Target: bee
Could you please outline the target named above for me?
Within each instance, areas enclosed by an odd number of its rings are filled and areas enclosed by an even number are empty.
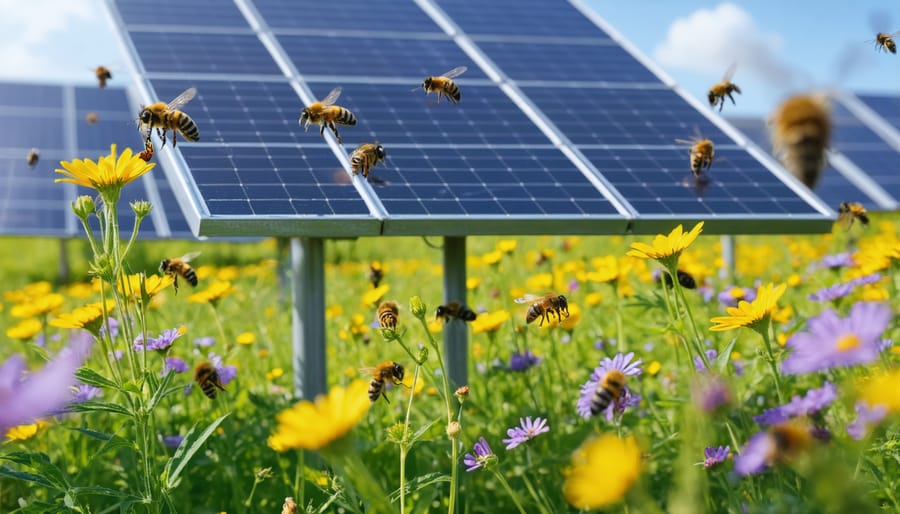
[[[477,314],[465,305],[458,302],[447,302],[449,303],[437,307],[435,314],[435,319],[443,318],[444,322],[448,322],[454,319],[458,319],[465,322],[468,321],[470,322],[476,319]]]
[[[838,212],[839,214],[838,221],[845,225],[848,231],[856,219],[863,225],[869,225],[869,220],[866,209],[864,208],[862,204],[854,202],[842,202],[839,206]]]
[[[370,401],[374,403],[382,396],[390,403],[385,393],[386,381],[390,381],[395,386],[401,384],[405,374],[405,368],[399,363],[392,361],[385,361],[375,367],[372,371],[372,379],[369,386],[368,393]]]
[[[437,93],[439,105],[441,97],[447,97],[450,102],[459,103],[461,96],[460,89],[452,79],[462,74],[467,71],[467,67],[460,66],[438,76],[431,76],[424,79],[420,87],[425,90],[426,95],[432,92]],[[418,87],[413,89],[414,92],[419,89]]]
[[[40,155],[36,147],[29,150],[26,158],[28,166],[32,168],[36,166],[39,160]]]
[[[696,289],[697,285],[695,278],[690,274],[681,270],[677,270],[677,278],[680,285],[687,289]],[[667,287],[673,287],[673,283],[671,275],[667,271],[663,271],[657,281],[664,281]]]
[[[887,51],[892,54],[896,54],[896,44],[893,38],[900,36],[900,32],[896,32],[892,34],[882,33],[877,33],[874,41],[876,49],[879,51]]]
[[[177,133],[181,133],[186,140],[194,142],[199,140],[199,130],[195,122],[185,113],[179,110],[191,100],[196,94],[196,88],[190,87],[167,104],[159,102],[143,107],[139,115],[139,122],[142,131],[149,140],[151,131],[155,127],[162,141],[162,146],[166,145],[166,134],[168,130],[172,130],[173,147],[177,145]]]
[[[626,376],[620,370],[614,369],[607,372],[598,383],[591,401],[590,410],[591,414],[595,416],[607,409],[609,405],[619,399],[625,386]]]
[[[197,383],[205,395],[211,399],[215,400],[217,393],[216,388],[222,391],[225,391],[216,369],[211,363],[204,361],[196,366],[194,376]]]
[[[689,154],[691,170],[695,178],[700,178],[704,172],[709,170],[713,162],[715,152],[713,143],[711,140],[697,136],[692,140],[676,139],[677,143],[687,144],[691,146]]]
[[[518,298],[513,301],[520,304],[531,303],[526,313],[526,323],[532,323],[535,319],[540,318],[539,326],[545,321],[549,321],[550,315],[555,313],[557,320],[561,320],[561,316],[564,312],[567,318],[569,315],[567,298],[562,295],[557,295],[554,293],[547,293],[542,296],[529,294],[524,297]]]
[[[298,121],[306,130],[310,124],[320,124],[320,136],[324,136],[324,131],[326,126],[330,128],[335,136],[339,144],[343,144],[335,124],[355,126],[357,122],[356,118],[351,111],[343,107],[333,105],[340,95],[342,91],[341,87],[336,87],[322,100],[314,103],[304,108]]]
[[[168,258],[161,261],[159,268],[160,272],[167,275],[171,275],[174,279],[174,288],[177,295],[178,289],[178,276],[183,277],[193,288],[198,284],[198,279],[195,271],[188,263],[199,255],[201,252],[193,252],[185,255],[180,258]]]
[[[398,304],[393,301],[384,301],[379,306],[377,310],[377,317],[382,328],[392,329],[396,329],[398,323],[399,309]]]
[[[383,145],[367,143],[358,146],[353,152],[350,157],[350,161],[353,175],[357,175],[361,171],[363,177],[368,177],[370,168],[374,167],[379,161],[383,161],[386,156]]]
[[[730,81],[735,72],[737,63],[733,63],[727,70],[720,82],[712,86],[708,93],[708,100],[711,107],[715,107],[718,103],[720,113],[724,107],[726,95],[731,100],[733,105],[737,105],[736,104],[731,93],[736,93],[741,94],[740,88],[735,84]]]
[[[798,422],[787,422],[773,426],[767,433],[770,443],[767,459],[770,463],[784,463],[789,461],[794,457],[806,450],[812,444],[812,433],[809,427]]]
[[[108,80],[112,78],[110,70],[104,66],[98,66],[95,70],[95,75],[98,81],[99,88],[105,88],[107,79]]]
[[[90,125],[94,125],[98,123],[100,118],[99,119],[99,115],[95,112],[91,111],[86,114],[85,119],[86,123]]]
[[[787,99],[777,108],[770,121],[773,149],[787,169],[810,189],[814,188],[820,177],[825,161],[825,152],[829,142],[831,130],[827,100],[823,96],[798,95]]]
[[[150,138],[147,138],[144,143],[145,149],[137,155],[146,162],[150,161],[154,154],[154,149],[152,141]]]
[[[369,269],[368,278],[373,288],[377,288],[384,277],[384,272],[381,263],[377,261],[370,263]]]

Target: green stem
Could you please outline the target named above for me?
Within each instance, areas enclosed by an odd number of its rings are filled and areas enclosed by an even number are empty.
[[[493,469],[493,473],[509,495],[517,507],[519,512],[522,514],[527,514],[527,512],[522,505],[519,499],[517,494],[513,491],[509,484],[500,472],[499,470]]]
[[[136,217],[131,236],[122,254],[121,258],[123,259],[129,252],[137,238],[139,230],[142,220],[140,217]]]
[[[676,299],[680,299],[689,322],[692,331],[697,352],[706,369],[711,369],[710,363],[703,348],[703,341],[694,319],[690,305],[684,293],[684,289],[678,280],[677,271],[677,266],[673,266],[667,270],[671,277]]]
[[[611,283],[615,300],[615,308],[614,312],[617,335],[617,344],[618,352],[622,353],[626,352],[625,335],[623,324],[621,305],[621,300],[618,287],[618,278]]]
[[[772,349],[771,338],[769,333],[771,324],[771,319],[767,316],[764,320],[753,327],[762,337],[766,354],[766,359],[770,367],[775,384],[776,392],[779,403],[783,403],[782,390],[780,376]]]
[[[372,474],[369,467],[360,459],[360,453],[354,450],[349,441],[332,443],[336,448],[323,448],[320,453],[339,471],[341,475],[351,483],[356,490],[368,504],[367,512],[375,514],[392,514],[396,512],[391,505],[388,495],[379,484],[378,480]]]
[[[408,440],[410,420],[410,416],[415,395],[415,390],[421,367],[417,364],[414,370],[413,380],[405,416],[403,432],[400,444],[400,487],[399,494],[401,514],[405,514],[406,472],[406,457],[411,446]]]

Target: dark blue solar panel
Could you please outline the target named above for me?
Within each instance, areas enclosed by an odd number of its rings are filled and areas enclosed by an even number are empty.
[[[168,27],[175,26],[200,26],[249,27],[245,19],[233,2],[218,0],[154,0],[150,2],[143,0],[117,0],[117,6],[126,25],[159,25]]]
[[[872,95],[857,95],[858,98],[870,108],[892,125],[896,130],[900,131],[900,96]]]
[[[411,0],[342,0],[324,5],[321,0],[255,0],[254,5],[272,29],[291,28],[330,30],[337,32],[355,30],[401,32],[427,32],[442,33],[441,29]]]
[[[439,75],[459,66],[468,66],[468,71],[461,77],[466,79],[487,77],[448,36],[441,36],[437,39],[412,39],[372,37],[352,37],[338,33],[332,36],[295,36],[279,35],[278,39],[296,66],[300,74],[309,75],[391,77],[409,77],[416,80],[409,87],[415,87],[427,76]]]
[[[369,211],[331,150],[326,146],[299,148],[252,147],[206,147],[185,145],[180,149],[211,215],[302,215],[307,216],[368,215]]]
[[[27,150],[33,147],[40,149],[61,149],[65,146],[63,137],[64,131],[62,110],[30,112],[18,110],[0,110],[0,146],[23,149]]]
[[[0,82],[0,106],[5,107],[17,107],[61,109],[63,105],[62,89],[58,86],[31,84],[24,88],[22,83],[8,83]]]
[[[437,0],[438,4],[463,31],[471,35],[493,35],[569,37],[609,38],[605,33],[567,2],[556,2],[544,0]]]
[[[89,153],[94,160],[99,154],[108,154],[111,144],[116,144],[120,152],[129,146],[135,152],[143,151],[143,140],[138,131],[136,123],[137,113],[128,111],[128,100],[124,88],[75,87],[77,147],[82,150]],[[95,115],[97,121],[92,124],[87,119],[90,112]]]
[[[675,139],[691,139],[697,132],[719,144],[732,141],[705,117],[674,92],[666,89],[545,87],[522,87],[523,91],[560,129],[575,145],[592,144],[617,145],[672,145]]]
[[[27,165],[25,153],[15,158],[6,157],[0,158],[0,233],[7,235],[50,235],[54,236],[75,235],[66,231],[66,216],[73,216],[69,206],[72,199],[69,195],[72,189],[63,184],[53,184],[54,179],[58,177],[54,170],[57,166],[61,154],[57,151],[44,151],[36,167],[31,168]]]
[[[476,148],[386,148],[387,164],[373,168],[369,177],[385,207],[393,215],[468,215],[472,216],[509,215],[535,216],[540,215],[616,215],[616,211],[562,153],[552,148],[524,148],[518,149]]]
[[[257,36],[252,34],[231,34],[152,32],[130,31],[132,41],[142,57],[143,65],[147,72],[217,73],[232,74],[281,74],[280,70]]]
[[[900,154],[883,142],[880,146],[873,146],[863,149],[844,149],[840,151],[857,166],[865,171],[875,182],[896,199],[900,198]]]
[[[161,206],[155,205],[154,208],[161,208],[164,212],[173,238],[192,239],[194,236],[178,204],[171,186],[165,176],[162,168],[158,166],[150,173],[153,179],[159,194]]]
[[[639,82],[659,84],[659,79],[632,56],[619,46],[610,42],[600,43],[536,43],[479,41],[478,45],[512,80],[581,81],[599,81],[627,83]]]

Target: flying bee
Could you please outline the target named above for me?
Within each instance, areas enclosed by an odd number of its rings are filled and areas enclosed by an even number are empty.
[[[700,178],[703,174],[709,170],[713,162],[715,151],[713,142],[708,139],[697,136],[693,140],[676,139],[676,143],[691,145],[689,154],[691,170],[695,178]]]
[[[215,400],[217,393],[216,389],[226,391],[221,382],[218,372],[214,366],[209,361],[204,361],[196,366],[194,376],[195,380],[205,395],[209,398]]]
[[[626,378],[625,374],[621,370],[614,369],[607,372],[598,383],[591,401],[590,409],[591,415],[595,416],[607,409],[609,406],[620,398],[625,386]]]
[[[797,178],[810,189],[814,188],[818,181],[825,163],[825,153],[829,143],[831,128],[827,98],[817,95],[798,95],[787,99],[777,108],[770,120],[770,129],[774,153],[778,155],[783,165]]]
[[[524,304],[529,303],[531,304],[526,312],[526,323],[532,323],[535,319],[540,318],[539,324],[541,327],[544,321],[549,321],[550,314],[556,314],[557,320],[561,320],[561,315],[569,316],[567,297],[560,295],[553,293],[547,293],[542,296],[528,294],[523,297],[513,300],[517,303]]]
[[[476,320],[477,314],[464,304],[457,302],[449,302],[436,308],[435,319],[443,318],[445,323],[457,318],[463,322]]]
[[[892,54],[896,54],[897,51],[895,42],[893,38],[900,36],[900,31],[890,34],[877,32],[874,42],[875,46],[878,51],[886,51]]]
[[[838,221],[842,223],[848,231],[856,219],[863,225],[869,225],[869,220],[866,209],[864,208],[862,204],[854,202],[842,202],[839,206],[838,212],[839,214]]]
[[[148,106],[144,106],[139,114],[139,123],[142,133],[149,139],[153,128],[157,128],[157,133],[162,140],[162,146],[166,145],[166,134],[168,130],[172,130],[173,147],[177,145],[177,133],[181,133],[185,140],[194,142],[199,140],[199,130],[195,122],[185,113],[179,110],[185,105],[196,95],[197,89],[191,86],[167,104],[162,102],[157,102]]]
[[[467,66],[460,66],[438,76],[430,76],[425,78],[420,87],[425,90],[426,95],[432,92],[437,93],[439,105],[441,97],[447,97],[448,100],[456,104],[460,101],[461,97],[460,89],[452,79],[462,74],[467,71]],[[419,87],[413,89],[415,92]]]
[[[379,306],[377,310],[377,317],[382,328],[392,329],[396,329],[398,324],[399,308],[397,303],[393,301],[384,301]]]
[[[40,156],[37,148],[33,148],[29,150],[26,158],[28,166],[32,168],[37,165]]]
[[[767,461],[770,463],[783,463],[788,462],[794,457],[806,450],[812,444],[812,432],[809,427],[799,422],[784,422],[769,429],[767,433],[770,443],[768,450]]]
[[[111,79],[112,77],[110,70],[104,66],[98,66],[94,71],[100,88],[105,88],[107,80]]]
[[[150,161],[154,154],[154,149],[152,141],[150,138],[147,138],[144,143],[145,149],[137,155],[146,162]]]
[[[85,116],[85,122],[90,125],[96,125],[99,121],[100,120],[99,116],[96,112],[90,111],[92,112],[88,112]]]
[[[198,283],[198,278],[195,271],[188,263],[199,255],[201,252],[191,252],[179,258],[168,258],[162,260],[159,267],[159,271],[164,274],[172,276],[174,280],[173,283],[176,295],[178,290],[178,277],[181,276],[194,288]]]
[[[711,107],[715,107],[718,103],[720,113],[724,107],[726,95],[731,100],[733,105],[737,105],[736,104],[731,93],[736,93],[741,94],[740,88],[735,84],[730,81],[736,70],[737,64],[736,62],[730,65],[720,82],[712,86],[708,92],[708,100]]]
[[[379,162],[385,159],[386,155],[383,145],[367,143],[358,146],[353,152],[350,157],[350,161],[353,175],[356,175],[361,172],[364,178],[368,177],[370,168],[374,167]]]
[[[687,289],[696,289],[697,285],[695,278],[690,274],[681,270],[677,270],[677,278],[680,285]],[[670,274],[666,271],[662,271],[658,281],[664,281],[667,287],[671,288],[674,285]]]
[[[384,277],[384,273],[382,265],[379,261],[375,261],[370,264],[369,269],[368,278],[373,288],[377,288]]]
[[[372,379],[369,386],[368,395],[371,402],[376,402],[382,395],[389,404],[389,400],[385,394],[386,382],[389,381],[395,386],[401,384],[405,374],[405,368],[400,364],[393,361],[386,361],[377,365],[372,371]]]
[[[342,91],[341,87],[335,87],[323,100],[315,102],[302,110],[299,120],[300,125],[307,129],[310,124],[320,124],[320,136],[324,136],[324,131],[326,127],[330,128],[339,144],[342,144],[342,140],[336,127],[337,124],[351,126],[355,126],[357,122],[356,118],[351,111],[343,107],[333,105],[340,95]]]

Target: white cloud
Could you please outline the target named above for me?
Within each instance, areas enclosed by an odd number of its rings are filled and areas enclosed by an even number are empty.
[[[721,77],[731,63],[738,62],[736,82],[741,82],[741,77],[751,76],[774,86],[783,87],[790,85],[794,75],[790,67],[778,57],[783,45],[782,38],[777,34],[763,32],[746,11],[733,3],[722,3],[712,10],[701,9],[684,18],[679,18],[670,26],[666,40],[653,51],[654,58],[665,67],[680,69]]]

